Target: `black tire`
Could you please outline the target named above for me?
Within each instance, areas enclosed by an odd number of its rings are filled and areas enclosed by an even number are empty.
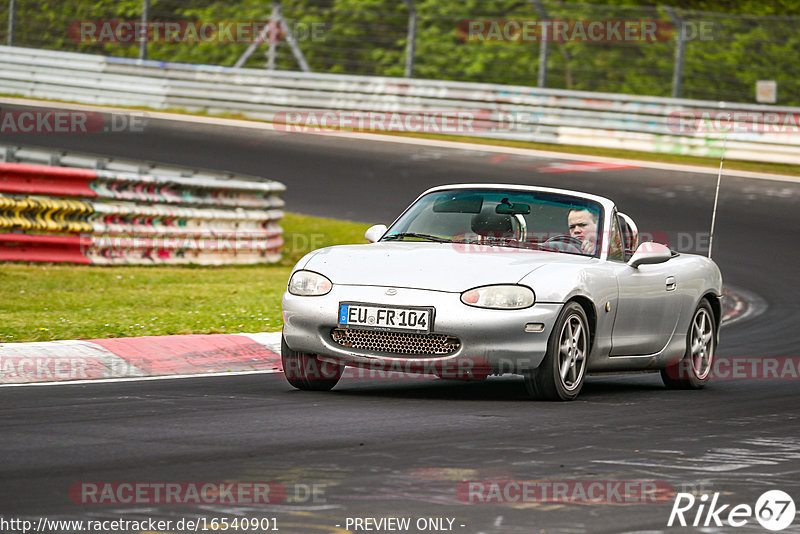
[[[552,401],[570,401],[577,397],[583,386],[590,347],[591,335],[586,314],[581,305],[576,302],[569,302],[563,308],[548,340],[547,353],[538,368],[527,371],[524,375],[525,385],[530,397]]]
[[[315,355],[295,351],[289,348],[282,335],[281,352],[281,358],[285,376],[290,385],[300,390],[319,391],[327,391],[331,389],[337,384],[343,373],[344,366],[320,361]]]
[[[708,301],[703,299],[694,312],[686,337],[686,351],[681,359],[661,370],[662,379],[666,387],[670,389],[701,389],[707,384],[710,378],[716,346],[716,324],[713,311]]]

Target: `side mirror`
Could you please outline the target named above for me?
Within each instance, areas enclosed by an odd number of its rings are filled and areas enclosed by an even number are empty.
[[[636,268],[644,264],[658,264],[668,261],[672,256],[672,251],[666,246],[662,244],[654,242],[645,242],[640,244],[631,258],[627,263],[631,267]]]
[[[374,243],[378,241],[384,234],[387,230],[387,226],[382,224],[371,226],[365,233],[366,240],[370,243]]]

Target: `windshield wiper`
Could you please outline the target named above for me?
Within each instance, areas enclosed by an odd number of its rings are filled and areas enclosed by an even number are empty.
[[[491,239],[487,240],[469,239],[461,239],[457,240],[452,240],[453,243],[468,245],[478,245],[494,247],[501,247],[518,249],[523,250],[532,250],[531,247],[522,242],[518,242],[515,244],[502,239]]]
[[[387,236],[383,238],[383,240],[402,239],[408,237],[430,240],[435,242],[448,243],[453,241],[449,239],[422,233],[404,232],[393,234]]]

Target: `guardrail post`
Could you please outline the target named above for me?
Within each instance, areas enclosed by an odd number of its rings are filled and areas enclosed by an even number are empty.
[[[16,0],[10,0],[9,6],[8,19],[8,25],[7,46],[14,46],[15,29],[16,7]]]
[[[16,161],[15,158],[16,148],[12,147],[7,147],[0,150],[0,162],[12,163]]]
[[[669,6],[661,6],[670,18],[675,26],[676,32],[676,45],[672,84],[672,92],[671,96],[674,98],[679,98],[681,93],[685,51],[686,32],[684,22],[673,8]]]
[[[280,5],[280,1],[277,1],[277,14],[278,18],[283,25],[286,35],[286,40],[292,52],[302,71],[307,72],[312,72],[294,36],[292,31],[282,13]]]
[[[141,20],[142,24],[142,29],[139,36],[139,59],[143,60],[147,59],[148,35],[147,22],[148,24],[149,14],[150,0],[143,0],[142,9],[142,16]]]
[[[302,71],[307,72],[312,72],[287,22],[282,13],[280,0],[273,0],[271,5],[272,9],[269,22],[264,29],[248,47],[244,53],[238,58],[233,67],[238,68],[242,67],[247,60],[253,53],[261,42],[268,38],[270,39],[267,57],[268,60],[266,66],[267,70],[275,70],[276,64],[279,29],[281,25],[285,32],[287,42]]]
[[[410,78],[414,76],[415,52],[416,48],[417,20],[417,12],[413,3],[412,0],[403,0],[409,11],[407,41],[405,71],[405,77]]]
[[[548,30],[549,26],[543,25],[544,30],[540,40],[537,87],[546,87],[547,81],[547,67],[549,52],[549,35]],[[549,20],[547,12],[540,0],[531,0],[531,2],[536,9],[543,21]]]
[[[272,0],[272,10],[268,25],[268,35],[270,35],[267,56],[267,61],[266,68],[269,70],[276,70],[278,40],[276,35],[277,33],[280,8],[280,3],[276,0]]]
[[[233,67],[238,68],[242,67],[263,41],[269,38],[269,45],[267,57],[268,59],[266,66],[267,70],[274,70],[276,67],[277,47],[278,41],[277,37],[279,20],[280,6],[279,0],[273,0],[271,4],[272,10],[268,23],[260,33],[237,60]]]

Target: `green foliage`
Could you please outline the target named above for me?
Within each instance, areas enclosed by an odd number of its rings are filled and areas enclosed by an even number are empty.
[[[542,2],[550,20],[671,20],[661,5],[670,4],[693,29],[705,24],[709,34],[691,38],[686,45],[682,97],[753,102],[756,80],[777,79],[779,104],[800,105],[800,80],[797,57],[800,50],[800,0],[672,0],[596,0],[591,4],[546,0]],[[418,17],[414,76],[421,78],[444,79],[536,86],[541,43],[534,41],[512,42],[469,41],[458,28],[468,20],[540,20],[540,13],[529,0],[413,0]],[[282,9],[313,72],[404,76],[409,10],[401,0],[282,0]],[[657,43],[556,41],[549,44],[547,87],[662,96],[671,95],[676,43],[673,31]],[[64,0],[50,4],[35,0],[17,0],[17,45],[134,57],[138,57],[138,44],[99,44],[74,42],[67,30],[70,24],[83,20],[140,20],[143,0]],[[272,9],[267,0],[151,0],[150,19],[156,21],[267,21]],[[156,43],[148,44],[148,59],[232,66],[248,47],[248,43]],[[277,68],[298,70],[298,64],[285,41],[277,45]],[[261,44],[245,65],[252,68],[265,67],[267,44]],[[8,4],[0,6],[0,17],[7,17]],[[5,39],[6,25],[2,24],[0,38]]]

